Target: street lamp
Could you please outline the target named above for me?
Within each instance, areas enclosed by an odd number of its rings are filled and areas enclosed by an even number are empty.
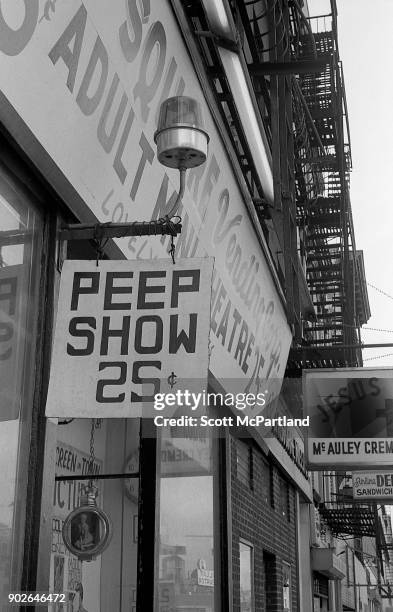
[[[185,174],[187,169],[199,166],[205,162],[207,157],[209,137],[204,128],[200,104],[191,97],[183,96],[175,96],[163,101],[160,108],[158,127],[154,135],[154,139],[157,145],[157,155],[159,162],[165,166],[179,170],[180,176],[180,185],[177,198],[172,208],[165,216],[156,220],[125,223],[67,224],[60,232],[60,237],[65,240],[76,239],[92,239],[98,242],[110,238],[120,238],[129,236],[164,235],[175,236],[181,232],[181,223],[172,221],[181,203],[185,186]]]

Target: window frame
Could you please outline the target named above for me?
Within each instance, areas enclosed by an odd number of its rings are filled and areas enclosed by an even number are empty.
[[[250,541],[242,537],[239,537],[239,568],[240,566],[241,558],[240,549],[241,545],[245,546],[249,549],[250,555],[250,575],[251,597],[251,612],[255,612],[255,590],[254,567],[255,566],[254,555],[255,554],[254,545]],[[240,571],[239,586],[239,598],[241,593],[241,573]]]
[[[27,312],[27,329],[34,329],[34,338],[30,338],[26,345],[32,356],[31,370],[28,377],[24,375],[21,389],[22,397],[22,411],[19,418],[20,423],[16,473],[15,508],[13,524],[11,574],[10,590],[29,591],[36,589],[37,579],[38,551],[41,497],[42,489],[45,428],[44,409],[45,389],[49,368],[48,356],[50,345],[53,301],[51,299],[56,246],[56,211],[49,204],[49,192],[24,160],[24,155],[20,152],[4,129],[0,126],[0,143],[2,148],[1,171],[12,187],[27,203],[28,208],[34,212],[41,225],[37,234],[34,257],[36,262],[35,267],[29,273],[34,275],[34,313]]]
[[[282,584],[283,594],[283,611],[286,612],[292,612],[293,607],[292,602],[292,565],[287,561],[283,560],[282,563],[282,574],[283,580]],[[284,588],[286,588],[284,582],[285,569],[289,570],[288,571],[289,581],[288,589],[289,589],[288,593],[289,597],[289,608],[284,608]]]

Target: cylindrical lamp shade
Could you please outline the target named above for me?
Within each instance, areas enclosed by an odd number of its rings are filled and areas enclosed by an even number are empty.
[[[177,96],[165,100],[161,105],[157,130],[154,137],[157,147],[158,159],[163,165],[174,168],[190,168],[198,166],[206,161],[209,137],[204,128],[200,104],[192,98],[184,96]]]

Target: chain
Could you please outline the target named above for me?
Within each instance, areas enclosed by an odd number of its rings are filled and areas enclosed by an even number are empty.
[[[174,239],[173,235],[171,235],[170,247],[168,253],[171,255],[173,264],[175,264],[175,250],[176,250],[175,246]]]
[[[92,418],[91,421],[90,445],[90,454],[88,468],[88,475],[92,477],[94,473],[95,451],[94,447],[95,435],[95,430],[101,427],[101,419],[96,419]],[[89,483],[89,488],[92,484],[93,480],[94,479],[90,478]]]
[[[174,240],[174,236],[176,235],[175,230],[177,224],[181,223],[182,219],[178,214],[170,219],[168,216],[165,219],[168,226],[172,231],[171,235],[170,246],[168,252],[171,256],[173,264],[175,264],[175,256],[176,248]],[[176,223],[175,221],[174,223],[173,219],[177,219]]]

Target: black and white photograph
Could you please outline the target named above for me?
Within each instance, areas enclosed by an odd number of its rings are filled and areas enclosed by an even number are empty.
[[[82,551],[91,549],[95,547],[99,540],[99,520],[97,516],[92,513],[84,512],[71,519],[71,543],[73,547]]]
[[[0,612],[18,609],[79,612],[393,612],[393,281],[392,198],[393,0],[0,0]]]

